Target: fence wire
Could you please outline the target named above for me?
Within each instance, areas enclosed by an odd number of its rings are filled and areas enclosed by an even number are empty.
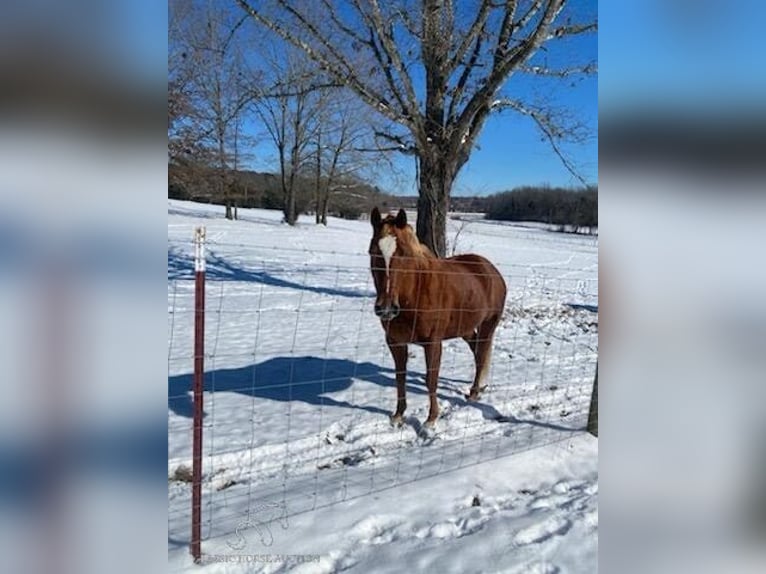
[[[407,378],[407,411],[404,425],[394,428],[388,420],[396,405],[395,371],[379,320],[373,315],[374,291],[367,253],[211,242],[207,259],[203,473],[203,541],[251,528],[265,545],[270,531],[257,526],[286,520],[290,516],[562,440],[586,430],[598,351],[597,278],[593,268],[567,267],[567,261],[544,266],[494,262],[509,285],[505,311],[497,329],[484,393],[477,403],[464,398],[473,379],[473,355],[462,339],[444,342],[438,391],[441,414],[434,433],[421,433],[428,409],[423,349],[410,345]],[[168,252],[169,537],[188,542],[191,516],[190,487],[185,470],[191,466],[194,293],[192,245],[174,242]]]

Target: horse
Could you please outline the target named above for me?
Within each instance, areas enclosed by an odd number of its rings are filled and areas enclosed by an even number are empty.
[[[370,216],[373,234],[369,247],[370,267],[376,291],[374,310],[384,330],[387,343],[395,364],[397,395],[396,411],[390,417],[392,424],[401,425],[406,407],[406,370],[409,344],[416,344],[424,348],[426,367],[426,382],[430,405],[426,428],[434,428],[439,411],[436,394],[442,351],[442,341],[461,337],[469,346],[475,359],[475,376],[466,399],[476,401],[485,387],[483,381],[489,364],[494,334],[503,312],[507,290],[503,277],[494,265],[479,255],[467,254],[441,259],[418,240],[402,208],[396,216],[388,214],[384,219],[376,206]]]

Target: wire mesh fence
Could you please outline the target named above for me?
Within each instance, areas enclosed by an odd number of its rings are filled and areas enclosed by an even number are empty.
[[[494,260],[509,287],[505,311],[496,331],[486,389],[478,402],[468,402],[465,397],[473,378],[473,354],[461,339],[444,342],[437,396],[442,412],[433,432],[422,433],[428,409],[423,350],[410,345],[407,379],[408,409],[402,426],[392,426],[388,418],[396,406],[395,370],[380,322],[373,313],[375,294],[368,255],[363,251],[341,251],[214,240],[208,242],[207,269],[202,464],[202,541],[223,536],[234,550],[247,528],[267,546],[274,530],[290,516],[568,438],[586,430],[596,370],[598,337],[596,264],[580,268],[569,261],[523,265]],[[191,366],[194,358],[194,268],[192,243],[172,242],[168,252],[169,535],[173,540],[188,541],[191,518],[191,491],[186,470],[191,467],[193,411]],[[573,241],[566,249],[595,254],[595,246]]]

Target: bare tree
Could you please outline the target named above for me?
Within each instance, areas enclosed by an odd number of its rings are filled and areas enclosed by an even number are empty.
[[[241,113],[252,96],[243,84],[245,61],[236,44],[236,35],[243,18],[235,19],[231,12],[210,1],[206,5],[188,0],[172,0],[170,8],[180,9],[181,5],[188,16],[171,29],[176,51],[181,51],[185,71],[183,76],[189,79],[187,85],[188,99],[193,107],[191,124],[187,124],[187,130],[193,130],[200,145],[204,147],[213,159],[218,176],[217,193],[226,205],[226,218],[233,219],[228,178],[230,165],[238,134]]]
[[[485,0],[470,2],[447,0],[319,0],[315,3],[298,0],[262,0],[255,5],[247,0],[235,0],[255,21],[298,49],[334,80],[348,87],[373,110],[389,119],[399,128],[377,134],[388,147],[417,156],[419,187],[417,236],[441,257],[446,253],[446,218],[453,181],[468,159],[486,120],[492,113],[506,108],[532,118],[563,160],[561,142],[581,132],[548,104],[534,104],[502,94],[502,89],[513,72],[566,79],[574,75],[595,73],[594,62],[578,63],[559,70],[542,65],[531,65],[529,59],[547,43],[554,43],[574,35],[594,32],[597,28],[595,17],[575,22],[575,13],[563,13],[567,0]],[[572,163],[565,160],[565,166],[574,172]]]
[[[199,17],[192,0],[170,0],[168,7],[168,173],[169,194],[183,197],[189,197],[200,194],[202,188],[207,192],[214,191],[208,186],[209,174],[214,165],[215,159],[200,124],[197,103],[195,79],[196,69],[193,52],[190,46],[189,30],[194,26],[194,20]]]
[[[188,50],[182,38],[186,26],[188,26],[191,13],[191,1],[174,0],[169,3],[168,38],[168,158],[170,163],[182,161],[184,157],[192,155],[199,149],[199,135],[193,128],[192,118],[195,113],[192,94],[193,76],[192,68],[188,62]]]
[[[269,57],[262,58],[269,69],[265,76],[271,82],[268,88],[253,88],[257,94],[255,109],[268,136],[276,148],[279,164],[280,182],[283,198],[283,212],[285,222],[293,226],[297,222],[296,195],[300,175],[308,169],[308,160],[311,153],[310,144],[315,141],[321,105],[320,88],[315,74],[308,73],[304,63],[294,53],[289,52],[282,54],[273,54]]]
[[[323,88],[319,102],[319,124],[315,133],[313,162],[315,174],[315,218],[317,224],[327,225],[327,215],[331,199],[334,195],[343,193],[351,186],[355,186],[372,167],[375,159],[368,152],[372,143],[375,122],[359,113],[359,101],[345,90],[337,88]]]

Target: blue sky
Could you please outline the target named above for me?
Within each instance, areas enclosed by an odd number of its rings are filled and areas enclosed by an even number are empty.
[[[643,107],[672,107],[685,111],[708,111],[724,105],[735,111],[737,106],[754,103],[762,106],[766,95],[766,73],[763,56],[766,51],[766,36],[763,32],[766,4],[761,0],[741,0],[729,3],[712,0],[626,0],[601,3],[599,14],[600,71],[599,96],[602,112]]]
[[[530,119],[511,112],[505,112],[489,119],[478,141],[478,146],[458,177],[454,191],[455,195],[483,195],[526,184],[548,183],[552,185],[573,186],[581,185],[566,169],[547,141],[541,141],[541,134]],[[589,182],[596,182],[598,175],[598,144],[597,140],[598,104],[598,80],[595,75],[584,79],[573,87],[566,85],[556,95],[560,105],[572,110],[588,127],[592,137],[584,144],[565,146],[566,155],[577,165],[579,173]],[[523,79],[517,80],[521,85],[519,89],[515,89],[516,79],[512,77],[507,85],[508,89],[521,94],[532,93],[535,88]]]
[[[459,175],[453,191],[454,195],[484,195],[522,185],[546,183],[558,186],[579,186],[580,182],[568,172],[547,141],[541,141],[541,135],[532,120],[512,112],[504,112],[489,118],[479,139],[478,146]],[[558,108],[566,109],[585,125],[590,136],[586,143],[563,146],[567,158],[577,166],[577,171],[586,181],[596,183],[598,176],[598,75],[592,75],[575,79],[557,80],[517,74],[511,76],[504,89],[509,94],[524,99],[551,101]],[[586,34],[547,44],[545,50],[541,50],[530,60],[530,64],[546,65],[552,68],[562,68],[572,64],[582,65],[598,59],[598,34]],[[561,17],[571,17],[573,22],[587,22],[598,15],[598,3],[591,0],[571,0]]]

